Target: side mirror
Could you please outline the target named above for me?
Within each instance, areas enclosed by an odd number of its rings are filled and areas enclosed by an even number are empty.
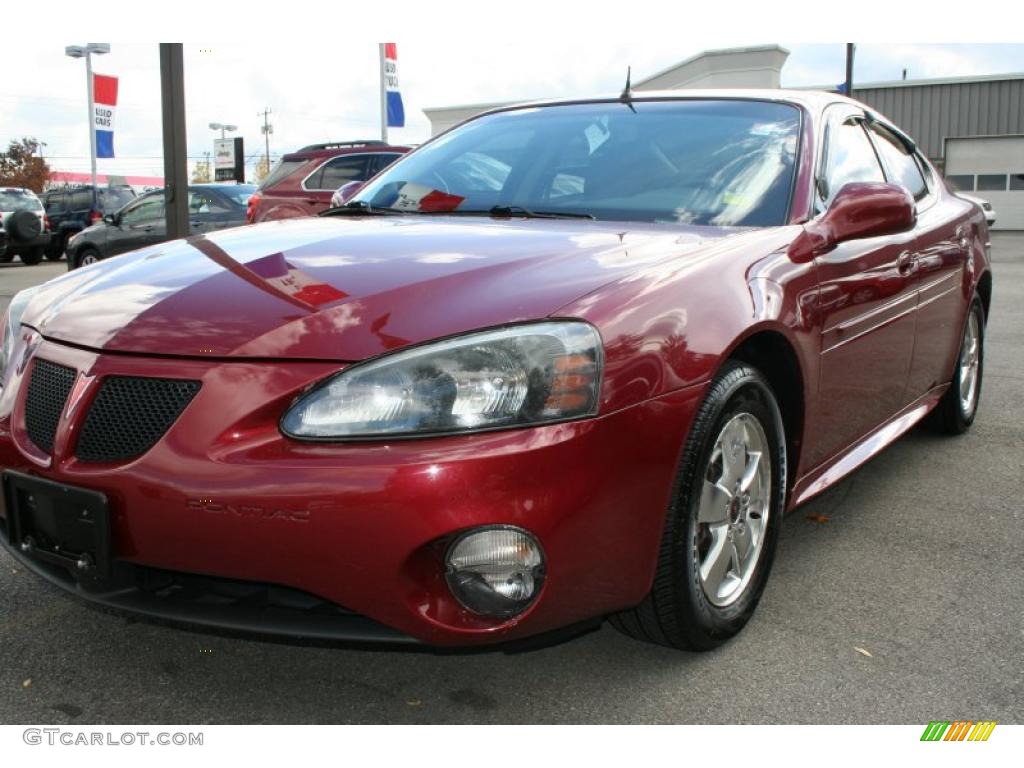
[[[355,180],[345,183],[334,192],[331,199],[331,207],[339,207],[347,202],[364,186],[364,182]]]
[[[106,224],[111,225],[116,225],[116,218],[114,214],[107,214],[103,216],[103,220]]]
[[[831,250],[838,244],[851,240],[895,234],[911,229],[916,224],[916,211],[914,199],[903,187],[886,183],[870,182],[852,182],[843,186],[823,216],[806,223],[803,230],[791,244],[788,250],[789,258],[798,263],[805,263]]]

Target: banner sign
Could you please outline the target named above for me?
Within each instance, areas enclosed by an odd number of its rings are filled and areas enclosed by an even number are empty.
[[[118,78],[94,73],[94,108],[93,119],[96,141],[96,152],[98,158],[115,158],[113,143],[114,131],[114,119],[117,100]]]
[[[404,127],[405,120],[404,115],[404,108],[399,87],[397,75],[397,45],[393,43],[384,43],[384,58],[382,62],[382,76],[386,95],[387,127]]]

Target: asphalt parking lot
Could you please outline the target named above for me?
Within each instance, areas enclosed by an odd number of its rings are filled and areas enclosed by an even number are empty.
[[[715,653],[692,655],[631,641],[608,626],[563,644],[527,652],[459,655],[311,647],[205,635],[132,620],[93,610],[50,587],[0,551],[0,723],[925,723],[936,718],[1024,722],[1024,552],[1019,545],[1024,513],[1019,487],[1024,460],[1024,413],[1019,403],[1024,371],[1024,235],[994,234],[995,280],[981,408],[973,430],[961,438],[943,438],[918,428],[843,483],[787,518],[773,573],[760,606],[744,633]],[[60,261],[36,266],[0,265],[0,309],[17,290],[64,272]]]

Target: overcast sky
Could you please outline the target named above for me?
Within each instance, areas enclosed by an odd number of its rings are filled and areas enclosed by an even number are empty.
[[[398,74],[406,111],[407,127],[392,130],[392,141],[418,143],[429,137],[429,124],[422,112],[423,107],[619,92],[627,65],[633,66],[634,79],[642,79],[706,49],[777,42],[792,52],[782,72],[783,86],[835,85],[844,78],[844,44],[794,43],[781,39],[719,38],[702,43],[679,40],[676,34],[654,31],[637,40],[568,38],[562,45],[524,33],[501,40],[468,34],[457,45],[445,44],[434,35],[407,29],[395,41],[399,48]],[[328,42],[283,33],[273,44],[242,42],[185,44],[186,104],[190,163],[212,149],[211,121],[237,124],[250,158],[263,151],[260,111],[272,108],[271,157],[316,141],[377,137],[379,131],[378,54],[374,40],[345,39],[341,33]],[[0,53],[0,146],[26,135],[46,142],[45,154],[54,170],[89,170],[84,61],[65,58],[62,47],[95,38],[71,32],[23,42],[7,35]],[[162,176],[158,45],[153,43],[120,42],[111,35],[112,53],[94,59],[95,71],[121,78],[115,137],[116,160],[99,160],[99,172]],[[1024,44],[887,44],[858,45],[854,81],[896,80],[907,67],[910,79],[1024,72]]]

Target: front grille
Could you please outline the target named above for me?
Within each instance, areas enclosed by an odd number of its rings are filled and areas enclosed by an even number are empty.
[[[47,453],[51,452],[59,420],[77,374],[75,369],[64,366],[42,359],[35,359],[25,402],[25,424],[28,435],[34,444]]]
[[[85,420],[75,454],[82,461],[120,461],[137,457],[149,450],[166,432],[199,390],[199,381],[113,376],[104,380]]]

